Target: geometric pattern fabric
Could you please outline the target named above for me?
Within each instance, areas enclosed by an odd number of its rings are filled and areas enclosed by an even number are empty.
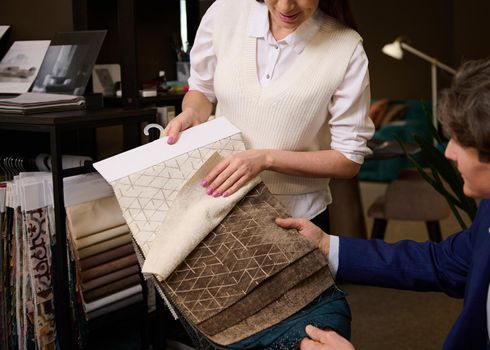
[[[240,135],[236,134],[166,161],[112,182],[111,183],[121,208],[124,218],[130,229],[134,239],[141,249],[143,255],[147,256],[165,215],[179,191],[187,179],[200,168],[203,163],[215,152],[225,157],[233,152],[246,150]]]
[[[220,223],[174,271],[163,283],[169,296],[193,323],[198,324],[241,300],[262,282],[315,249],[314,245],[295,231],[282,229],[275,224],[275,218],[284,217],[286,213],[281,204],[272,196],[263,183],[260,183],[245,196]]]

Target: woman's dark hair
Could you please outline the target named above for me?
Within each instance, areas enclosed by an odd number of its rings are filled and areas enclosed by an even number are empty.
[[[337,19],[341,23],[357,31],[357,26],[354,19],[348,0],[319,0],[319,9],[325,14]],[[264,2],[264,0],[256,0],[259,2]]]
[[[438,117],[442,125],[447,136],[451,137],[462,146],[476,148],[479,153],[479,159],[483,162],[490,162],[490,58],[485,59],[468,61],[462,65],[456,74],[450,87],[442,91],[441,96],[438,102]]]

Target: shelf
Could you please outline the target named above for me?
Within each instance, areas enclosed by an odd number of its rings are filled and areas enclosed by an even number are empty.
[[[55,304],[55,313],[57,329],[58,344],[61,349],[70,349],[74,341],[71,324],[70,298],[68,284],[67,253],[66,255],[67,244],[64,201],[63,177],[91,171],[91,166],[62,170],[62,163],[63,146],[61,141],[63,132],[85,128],[96,128],[117,125],[122,125],[124,130],[124,149],[128,150],[141,144],[141,122],[154,122],[156,118],[156,109],[152,108],[134,109],[103,108],[98,110],[84,110],[24,115],[2,114],[0,118],[0,130],[45,133],[49,134],[49,141],[51,156],[55,223],[55,237],[56,243],[53,249],[53,277]],[[9,140],[1,139],[0,148],[2,145]],[[19,143],[25,142],[25,138],[18,138]]]
[[[151,104],[159,105],[163,105],[166,103],[181,103],[185,93],[176,93],[174,94],[164,94],[158,95],[154,97],[150,97],[140,98],[140,104],[143,106],[147,106]],[[104,97],[104,102],[106,106],[111,107],[120,107],[122,104],[122,99],[117,97]]]

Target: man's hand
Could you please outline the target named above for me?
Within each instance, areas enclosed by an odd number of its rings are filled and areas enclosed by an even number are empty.
[[[309,325],[306,328],[306,332],[310,338],[305,338],[301,341],[300,346],[300,350],[355,350],[352,344],[347,340],[332,330],[322,330],[313,326]]]
[[[299,234],[303,235],[317,246],[322,252],[326,256],[328,256],[330,240],[330,236],[324,232],[317,226],[310,221],[306,219],[296,218],[276,218],[276,224],[283,228],[288,229],[294,229],[298,230]]]

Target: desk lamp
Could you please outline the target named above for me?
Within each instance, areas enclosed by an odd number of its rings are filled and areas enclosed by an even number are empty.
[[[431,63],[431,77],[432,99],[432,112],[433,124],[437,129],[437,120],[436,116],[437,104],[437,68],[440,68],[454,75],[456,71],[452,68],[440,62],[435,58],[428,55],[416,49],[402,41],[402,38],[399,37],[392,43],[384,45],[382,49],[382,52],[389,56],[390,56],[399,60],[403,59],[403,49]]]

